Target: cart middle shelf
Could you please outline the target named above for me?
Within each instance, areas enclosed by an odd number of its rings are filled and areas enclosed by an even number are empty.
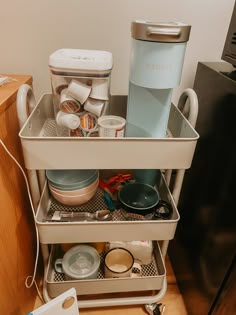
[[[51,244],[85,242],[94,242],[123,240],[127,241],[132,240],[169,240],[173,239],[178,222],[180,218],[177,208],[169,189],[166,184],[164,177],[163,176],[158,189],[160,194],[160,198],[168,202],[172,205],[173,211],[172,217],[167,220],[132,220],[123,215],[122,216],[122,211],[114,211],[112,214],[112,221],[74,222],[48,222],[46,219],[49,213],[52,214],[56,211],[70,211],[93,212],[107,208],[103,198],[104,196],[103,191],[99,188],[93,198],[85,204],[77,207],[68,207],[59,203],[51,196],[46,182],[45,184],[36,215],[36,224],[38,228],[40,241],[43,244]]]

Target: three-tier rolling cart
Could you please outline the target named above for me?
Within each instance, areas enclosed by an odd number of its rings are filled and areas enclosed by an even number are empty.
[[[43,294],[46,302],[72,287],[77,290],[79,308],[138,304],[149,306],[154,305],[164,297],[167,288],[165,264],[164,260],[167,252],[169,240],[173,239],[179,218],[177,206],[185,170],[190,167],[198,137],[197,133],[194,129],[198,111],[198,104],[195,92],[189,88],[182,93],[177,107],[172,104],[169,120],[167,137],[162,139],[146,138],[86,138],[56,137],[54,115],[51,94],[44,94],[36,105],[31,101],[31,113],[25,120],[20,132],[20,137],[27,171],[35,208],[35,222],[38,230],[44,264]],[[128,221],[121,216],[113,217],[112,221],[96,222],[50,222],[46,220],[48,213],[52,213],[56,210],[68,211],[67,207],[59,204],[51,197],[45,177],[45,169],[93,169],[106,170],[161,169],[163,173],[159,189],[161,198],[171,203],[173,210],[172,219],[166,220]],[[97,279],[81,280],[66,280],[62,275],[55,272],[53,265],[58,244],[67,243],[80,243],[114,241],[120,241],[143,240],[153,240],[154,250],[151,264],[143,266],[142,276],[138,278],[127,278],[105,279],[103,268],[103,252],[101,256],[101,264]],[[72,211],[86,211],[93,212],[105,208],[102,191],[98,190],[94,198],[87,203],[79,207],[74,207]],[[110,104],[111,113],[125,117],[126,105],[126,96],[112,96]],[[23,123],[27,105],[26,94],[32,94],[32,90],[25,85],[18,92],[26,97],[18,97],[18,115]],[[172,170],[176,170],[173,177]]]

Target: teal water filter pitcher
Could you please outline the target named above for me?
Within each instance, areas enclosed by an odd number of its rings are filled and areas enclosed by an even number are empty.
[[[188,42],[191,26],[181,23],[156,23],[145,21],[134,21],[131,28],[132,40],[131,50],[130,69],[129,87],[126,122],[126,137],[164,138],[166,135],[171,103],[173,88],[179,85],[181,78],[183,64],[187,40]],[[153,169],[134,170],[134,175],[135,181],[152,185],[158,186],[161,179],[161,171]],[[151,155],[151,152],[146,153]]]
[[[126,123],[126,137],[138,137],[161,138],[166,136],[167,127],[171,103],[173,88],[177,86],[180,82],[186,47],[190,32],[190,26],[182,23],[156,23],[145,21],[134,21],[131,28],[132,40],[130,66],[130,73]]]

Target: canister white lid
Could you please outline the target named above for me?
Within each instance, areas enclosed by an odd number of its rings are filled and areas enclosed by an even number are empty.
[[[112,53],[107,51],[90,50],[74,49],[59,49],[51,54],[49,57],[49,66],[55,69],[83,70],[100,70],[102,71],[107,70],[111,70],[113,62],[112,57]]]

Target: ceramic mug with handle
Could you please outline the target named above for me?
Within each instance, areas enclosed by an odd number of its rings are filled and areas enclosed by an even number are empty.
[[[105,278],[113,278],[134,277],[140,277],[141,275],[142,270],[141,265],[137,262],[135,260],[131,252],[124,248],[119,247],[109,250],[105,255]]]

